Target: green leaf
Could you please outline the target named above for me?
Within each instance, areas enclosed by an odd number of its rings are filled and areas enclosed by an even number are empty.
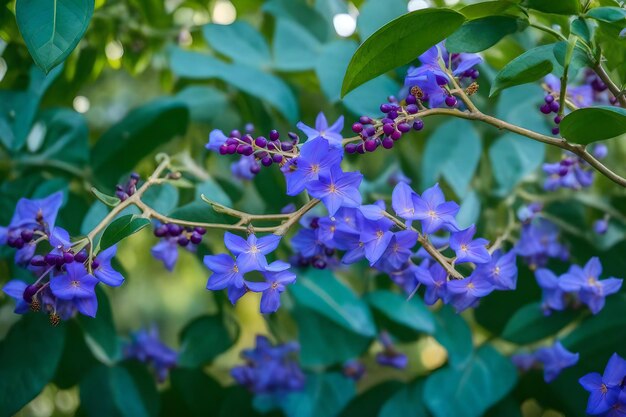
[[[354,381],[338,373],[331,372],[322,374],[308,374],[306,377],[306,387],[301,391],[296,391],[287,395],[281,400],[281,408],[287,417],[335,417],[342,409],[354,396],[356,392]]]
[[[394,323],[421,333],[427,333],[432,334],[435,330],[435,320],[433,314],[425,305],[419,297],[414,297],[407,301],[405,296],[389,291],[380,290],[368,294],[366,299],[375,311]]]
[[[229,25],[213,24],[204,25],[203,30],[203,35],[212,48],[236,62],[254,66],[260,68],[268,68],[271,63],[271,56],[269,48],[264,38],[255,28],[245,21],[236,21]]]
[[[505,36],[524,29],[528,25],[528,21],[510,16],[489,16],[466,22],[446,40],[446,48],[452,53],[468,52],[469,53],[479,52],[489,48],[494,45]]]
[[[620,21],[626,19],[626,10],[622,8],[618,7],[597,7],[593,8],[587,12],[586,16],[599,20],[610,23]]]
[[[193,79],[219,79],[261,100],[268,102],[277,109],[291,122],[298,121],[298,107],[296,99],[289,87],[279,78],[273,75],[243,64],[229,64],[202,53],[186,51],[179,48],[170,48],[170,54],[172,71],[176,76]]]
[[[464,198],[470,190],[469,186],[479,162],[482,148],[481,141],[471,122],[458,119],[453,119],[439,126],[435,132],[428,139],[422,158],[422,188],[427,188],[433,185],[439,177],[443,177],[452,188],[457,196]],[[465,132],[460,136],[458,132]]]
[[[528,15],[526,11],[517,4],[506,0],[497,0],[493,1],[486,1],[468,5],[459,10],[467,19],[471,20],[478,19],[490,16],[502,16],[506,15],[508,16],[527,17]]]
[[[493,175],[498,185],[498,194],[503,195],[507,194],[520,182],[539,167],[544,159],[545,151],[545,145],[540,143],[513,133],[507,133],[495,141],[489,150],[489,157],[491,162]]]
[[[425,9],[412,12],[397,18],[381,28],[364,42],[358,49],[350,62],[343,82],[342,91],[342,97],[360,85],[386,72],[408,63],[455,31],[465,20],[462,14],[446,9]]]
[[[53,68],[61,63],[74,49],[84,34],[88,26],[94,10],[94,0],[57,0],[53,1],[41,0],[16,0],[16,19],[20,31],[28,49],[36,64],[47,73]]]
[[[181,368],[170,371],[170,380],[171,384],[170,393],[173,404],[165,404],[160,415],[203,416],[212,416],[217,414],[216,411],[220,408],[223,396],[223,389],[220,384],[199,369],[190,369]]]
[[[427,417],[428,413],[422,400],[424,383],[424,380],[418,380],[408,384],[399,390],[388,399],[384,404],[377,417],[396,417],[400,416],[405,417]]]
[[[303,27],[291,20],[285,19],[279,19],[276,24],[273,45],[275,68],[281,71],[301,71],[314,68],[318,60],[318,55],[321,49],[321,43]]]
[[[159,415],[160,407],[160,399],[158,390],[157,390],[155,378],[152,372],[148,369],[149,365],[132,360],[122,363],[123,368],[129,373],[137,390],[139,393],[142,401],[145,406],[146,410],[151,417],[156,417]]]
[[[359,9],[359,14],[357,20],[358,33],[361,39],[365,39],[369,37],[380,28],[392,20],[406,13],[407,13],[407,3],[403,0],[367,0]]]
[[[507,64],[503,69],[499,71],[491,86],[490,97],[504,89],[514,86],[529,83],[537,80],[550,73],[553,69],[555,63],[554,52],[554,48],[556,44],[548,44],[530,49]]]
[[[371,80],[358,87],[343,97],[343,103],[354,115],[367,115],[374,116],[381,112],[379,109],[380,104],[375,104],[386,101],[387,97],[395,94],[399,91],[400,87],[393,79],[386,75],[382,75]]]
[[[101,192],[96,188],[92,186],[91,191],[102,203],[103,203],[110,207],[114,207],[118,205],[121,201],[118,197],[108,195]]]
[[[461,202],[459,211],[456,217],[457,224],[463,229],[467,228],[474,224],[478,221],[481,211],[481,203],[478,196],[476,192],[472,190],[465,197]]]
[[[570,141],[581,144],[586,145],[600,140],[609,139],[626,133],[626,109],[613,106],[599,106],[594,107],[578,109],[565,116],[560,125],[561,135]]]
[[[548,1],[542,0],[526,0],[527,7],[547,13],[568,15],[577,14],[580,12],[580,0],[552,0]]]
[[[375,386],[361,393],[348,404],[337,417],[378,417],[381,410],[390,398],[404,386],[398,381],[386,381]]]
[[[570,310],[562,312],[554,312],[548,316],[544,315],[542,308],[540,303],[531,303],[518,310],[508,322],[503,331],[501,337],[506,340],[519,344],[529,344],[540,340],[555,334],[560,330],[573,321],[577,314]]]
[[[182,331],[180,337],[180,349],[177,364],[182,367],[201,367],[211,362],[220,354],[226,351],[236,342],[238,335],[238,326],[233,324],[232,328],[237,330],[230,330],[224,322],[224,318],[220,315],[206,315],[197,318],[189,323]]]
[[[175,98],[186,105],[189,111],[191,120],[197,122],[210,123],[217,119],[221,113],[215,109],[224,109],[228,103],[228,99],[225,93],[211,86],[193,85],[187,87],[176,94]]]
[[[91,351],[85,342],[83,332],[76,320],[71,320],[67,322],[66,337],[62,356],[57,367],[53,382],[58,387],[62,389],[68,389],[78,384],[87,373],[95,366],[100,364]]]
[[[92,169],[98,179],[104,184],[113,184],[125,173],[133,169],[138,162],[148,154],[174,137],[185,133],[189,117],[189,112],[184,104],[172,98],[160,98],[133,110],[119,122],[105,132],[92,149],[91,153]]]
[[[121,217],[111,223],[105,230],[100,240],[100,250],[103,250],[112,246],[127,237],[139,231],[149,225],[151,221],[138,215],[130,215],[130,214]]]
[[[149,417],[148,405],[143,402],[141,394],[132,377],[124,367],[107,367],[103,365],[91,370],[80,383],[80,403],[90,417],[108,417],[113,416],[136,417]]]
[[[175,219],[197,222],[203,222],[210,223],[214,222],[219,223],[225,223],[232,222],[232,218],[230,218],[224,214],[215,212],[209,205],[202,201],[194,201],[178,208],[171,212],[169,216]]]
[[[329,271],[307,271],[306,275],[299,275],[296,284],[289,287],[289,291],[300,306],[308,308],[326,317],[339,325],[362,335],[373,337],[377,333],[369,310],[364,302],[358,298],[350,288],[343,284]]]
[[[93,318],[82,315],[78,315],[78,321],[83,330],[86,342],[95,356],[103,363],[112,364],[121,358],[121,343],[117,335],[114,322],[110,303],[104,291],[97,289],[96,292],[98,300],[98,309],[97,318]]]
[[[232,202],[231,198],[227,195],[223,188],[212,178],[210,178],[197,185],[195,193],[196,199],[200,200],[202,195],[211,200],[218,203],[228,207],[232,207]]]
[[[0,416],[12,416],[39,394],[42,390],[53,378],[63,352],[66,331],[64,323],[57,327],[52,327],[45,316],[41,314],[29,314],[24,316],[12,326],[0,345]]]
[[[448,367],[436,371],[426,379],[423,396],[426,406],[435,417],[479,417],[490,407],[505,397],[514,386],[517,378],[517,370],[509,359],[505,358],[492,347],[487,345],[477,350],[466,365],[460,368]]]
[[[274,16],[276,20],[289,19],[296,22],[301,26],[307,28],[311,31],[319,41],[324,42],[329,40],[334,34],[332,23],[326,20],[324,16],[318,11],[308,5],[306,1],[302,0],[270,0],[263,3],[262,10]]]
[[[164,214],[168,214],[174,210],[178,206],[179,196],[178,188],[171,184],[163,184],[153,185],[143,194],[142,199],[145,203],[159,213]]]
[[[446,306],[438,311],[435,315],[436,322],[435,339],[447,350],[448,356],[448,360],[451,366],[456,367],[464,366],[473,353],[473,345],[471,332],[465,320],[459,315],[454,312],[452,308]]]

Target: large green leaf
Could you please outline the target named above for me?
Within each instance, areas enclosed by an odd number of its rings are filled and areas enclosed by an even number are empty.
[[[393,394],[384,404],[377,417],[396,417],[400,416],[405,417],[427,417],[428,413],[424,405],[422,398],[423,394],[424,380],[421,379],[408,384]]]
[[[270,0],[263,3],[262,10],[274,16],[276,20],[287,19],[297,22],[300,26],[308,28],[316,37],[320,41],[324,42],[329,40],[334,34],[332,23],[326,20],[324,16],[317,10],[309,6],[306,0]]]
[[[211,362],[216,357],[230,348],[235,342],[238,336],[238,327],[232,326],[236,330],[232,331],[225,325],[224,318],[220,315],[207,315],[198,318],[189,323],[183,330],[180,337],[180,349],[177,364],[182,367],[200,367]]]
[[[482,148],[481,140],[471,122],[459,119],[453,119],[443,124],[429,137],[422,158],[422,188],[427,188],[433,185],[442,176],[459,197],[463,198],[469,191],[469,186],[479,162]],[[457,133],[463,131],[463,136]]]
[[[67,325],[64,348],[63,353],[57,367],[53,382],[58,387],[62,389],[68,389],[78,384],[87,373],[95,366],[100,364],[94,356],[85,341],[83,332],[76,320],[70,320]]]
[[[468,5],[462,8],[460,11],[466,18],[471,20],[478,19],[490,16],[501,16],[505,15],[510,16],[527,17],[528,13],[521,7],[518,4],[508,0],[494,0],[492,1],[486,1]]]
[[[190,369],[181,368],[170,371],[170,378],[171,386],[169,390],[165,392],[163,405],[161,415],[202,416],[210,416],[217,415],[217,410],[219,410],[223,396],[223,389],[219,383],[199,369]]]
[[[229,64],[202,53],[186,51],[179,48],[171,48],[170,53],[172,72],[180,77],[195,79],[219,79],[231,85],[244,92],[269,103],[277,109],[292,123],[298,120],[298,107],[295,97],[290,89],[280,78],[250,66],[242,64]]]
[[[109,300],[104,291],[97,289],[98,305],[98,311],[97,318],[93,318],[82,315],[78,315],[78,321],[84,333],[85,340],[96,358],[105,363],[112,364],[121,358],[121,343],[116,331],[111,308]]]
[[[16,19],[20,31],[28,49],[36,64],[47,73],[53,68],[61,63],[74,49],[84,34],[88,26],[94,10],[94,0],[16,0]]]
[[[452,308],[448,307],[444,307],[435,314],[436,324],[436,328],[434,336],[437,341],[447,350],[448,360],[451,366],[456,367],[463,367],[472,355],[473,351],[473,343],[470,328],[462,317],[454,312]]]
[[[426,379],[423,397],[425,403],[430,412],[436,417],[479,417],[490,407],[506,396],[515,384],[517,377],[517,370],[509,359],[505,358],[492,347],[487,345],[477,350],[465,366],[460,368],[448,367],[438,370]]]
[[[92,168],[96,177],[105,185],[110,186],[118,180],[121,175],[133,169],[138,162],[148,154],[177,135],[183,135],[187,128],[189,113],[185,104],[171,98],[158,99],[131,111],[127,116],[104,133],[92,149],[91,154]]]
[[[561,135],[570,141],[585,145],[597,141],[612,138],[626,133],[626,109],[613,106],[599,106],[594,107],[578,109],[567,115],[562,121],[560,125]]]
[[[416,332],[433,334],[435,330],[435,320],[433,314],[425,305],[422,300],[418,297],[407,300],[405,296],[389,291],[380,290],[368,294],[366,300],[377,313],[394,323],[403,327],[408,328]]]
[[[592,8],[587,14],[587,16],[592,18],[610,23],[620,21],[626,19],[626,10],[622,8],[618,7],[598,7],[596,8]]]
[[[112,246],[127,237],[141,230],[150,224],[150,220],[138,215],[125,215],[112,222],[105,230],[100,240],[100,250],[103,250]]]
[[[325,373],[323,374],[308,374],[306,380],[306,386],[303,390],[290,393],[281,401],[281,408],[287,417],[335,417],[339,412],[352,398],[356,392],[354,381],[338,373]]]
[[[359,9],[359,14],[357,20],[357,28],[361,39],[365,39],[369,37],[388,22],[406,13],[408,8],[405,0],[367,0]]]
[[[0,416],[7,417],[14,415],[24,406],[39,394],[44,387],[52,380],[63,352],[65,336],[65,325],[53,328],[43,314],[30,314],[23,317],[13,325],[6,336],[0,344]]]
[[[375,386],[361,393],[350,402],[337,417],[378,417],[383,407],[392,396],[402,388],[403,384],[398,381],[386,381]]]
[[[547,13],[560,14],[570,15],[574,14],[578,14],[580,11],[580,0],[552,0],[548,1],[542,0],[526,0],[527,7]]]
[[[489,48],[494,45],[505,36],[524,29],[528,25],[528,21],[511,16],[489,16],[466,22],[446,40],[446,48],[452,53],[468,52],[470,53],[482,51]]]
[[[528,139],[512,133],[508,133],[497,139],[489,149],[489,157],[491,162],[493,175],[496,181],[499,186],[498,193],[504,195],[512,190],[516,185],[540,166],[544,158],[545,150],[545,145],[539,142]]]
[[[222,113],[218,109],[224,109],[228,102],[227,94],[211,86],[193,85],[187,87],[176,94],[176,99],[181,102],[186,104],[190,113],[190,120],[199,122],[210,123],[217,119]]]
[[[318,40],[303,27],[291,20],[285,19],[281,19],[277,21],[273,39],[274,63],[275,68],[280,71],[301,71],[314,68],[318,60],[318,55],[322,46]]]
[[[537,80],[548,74],[553,70],[555,62],[554,51],[555,44],[549,44],[533,48],[527,51],[510,62],[497,74],[492,84],[490,92],[490,97],[504,89],[514,86],[529,83]]]
[[[395,19],[377,31],[362,44],[356,52],[349,65],[343,82],[342,91],[342,97],[360,85],[386,72],[408,63],[455,31],[465,20],[462,14],[447,9],[425,9],[412,12]]]
[[[537,302],[526,305],[517,311],[508,322],[503,331],[501,337],[506,340],[519,344],[527,344],[535,342],[555,334],[560,330],[573,321],[577,315],[574,311],[570,310],[562,312],[554,312],[548,316],[544,314],[540,303]]]
[[[244,21],[237,21],[229,25],[209,24],[203,27],[203,33],[205,38],[212,48],[236,62],[245,64],[261,68],[267,68],[271,63],[271,55],[265,38],[252,26],[248,23]]]

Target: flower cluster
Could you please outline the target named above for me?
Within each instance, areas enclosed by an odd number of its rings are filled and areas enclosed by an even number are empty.
[[[542,347],[533,352],[525,352],[516,354],[511,357],[512,362],[522,371],[526,371],[532,368],[543,367],[544,373],[544,380],[548,383],[556,379],[563,369],[573,366],[579,361],[579,354],[570,352],[562,345],[560,341],[556,341],[552,346],[546,347]]]
[[[577,265],[572,265],[567,272],[559,277],[548,269],[538,269],[535,273],[536,280],[543,291],[543,308],[547,315],[553,310],[564,310],[569,302],[575,304],[582,303],[586,305],[594,315],[598,313],[604,308],[606,296],[616,293],[621,288],[623,280],[611,277],[600,281],[600,276],[602,272],[602,265],[597,257],[592,257],[583,268]]]
[[[541,268],[546,265],[550,258],[555,258],[564,261],[569,259],[569,249],[559,241],[560,236],[560,232],[558,228],[555,224],[548,220],[539,216],[541,210],[541,206],[537,204],[531,204],[520,209],[518,215],[522,222],[521,232],[518,240],[515,246],[515,252],[524,259],[531,269]]]
[[[160,339],[158,330],[155,325],[147,329],[142,329],[131,334],[129,343],[124,348],[124,356],[128,359],[134,359],[147,364],[151,365],[159,382],[163,382],[166,380],[170,370],[176,366],[178,357],[177,352],[166,345]]]
[[[615,352],[609,360],[602,375],[596,372],[590,373],[580,378],[579,382],[585,390],[589,392],[589,397],[586,412],[590,415],[595,415],[609,417],[616,417],[626,415],[626,391],[625,387],[626,375],[626,361]]]
[[[480,55],[463,53],[459,54],[449,54],[442,42],[431,48],[419,57],[421,63],[419,67],[410,67],[404,82],[406,88],[417,87],[416,94],[421,101],[427,101],[430,108],[442,107],[444,104],[449,107],[454,107],[458,104],[448,85],[451,81],[450,76],[445,69],[450,62],[451,74],[460,79],[476,80],[480,74],[474,67],[482,62]]]
[[[559,162],[543,164],[543,170],[547,175],[544,185],[544,189],[548,191],[553,191],[562,188],[567,188],[576,190],[589,187],[593,184],[594,176],[594,171],[590,165],[578,156],[566,151]],[[607,156],[608,152],[606,145],[602,144],[597,144],[592,149],[592,155],[598,159],[603,159]]]
[[[5,293],[16,300],[15,313],[23,314],[29,311],[42,311],[49,315],[51,323],[55,325],[74,316],[77,312],[95,318],[98,304],[95,289],[99,282],[112,286],[120,286],[125,278],[111,266],[111,261],[116,253],[116,247],[112,246],[102,251],[94,258],[89,257],[82,241],[71,243],[68,231],[54,225],[63,198],[61,193],[56,193],[46,198],[38,200],[20,199],[15,213],[9,226],[0,230],[0,242],[16,248],[16,260],[36,275],[35,283],[29,284],[21,280],[11,280],[2,288]]]
[[[393,343],[389,334],[385,330],[379,335],[379,339],[384,349],[376,355],[376,361],[381,365],[391,367],[398,369],[404,369],[408,364],[408,357],[404,354],[398,352]]]
[[[195,251],[196,247],[202,240],[203,236],[206,232],[206,229],[199,227],[192,228],[190,227],[182,227],[173,223],[159,225],[155,228],[153,234],[161,240],[151,250],[153,257],[162,261],[165,267],[170,271],[172,271],[178,259],[178,247],[182,247],[190,251]]]
[[[246,361],[244,365],[234,367],[231,371],[232,376],[238,384],[243,386],[255,394],[267,394],[275,396],[281,396],[291,392],[303,389],[305,385],[305,376],[296,360],[295,355],[299,350],[299,346],[296,342],[274,345],[264,336],[258,335],[256,339],[256,346],[252,349],[248,349],[241,352],[241,357]]]
[[[286,285],[294,283],[296,279],[295,274],[288,270],[291,264],[281,261],[268,262],[265,256],[272,252],[278,247],[281,237],[277,235],[269,235],[258,238],[255,234],[250,234],[246,239],[226,231],[224,238],[226,247],[237,257],[235,258],[227,254],[209,255],[204,257],[204,263],[212,273],[207,284],[207,290],[220,290],[227,289],[229,299],[233,304],[248,291],[258,292],[262,294],[260,309],[261,313],[273,313],[280,307],[280,295],[285,289]],[[264,280],[260,281],[246,280],[244,275],[253,271],[259,271]]]

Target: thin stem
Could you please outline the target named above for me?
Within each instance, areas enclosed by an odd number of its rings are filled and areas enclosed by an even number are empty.
[[[567,41],[567,37],[566,39],[565,36],[558,32],[546,26],[541,25],[536,23],[530,23],[530,26],[549,34],[560,40]]]
[[[616,97],[621,107],[626,108],[626,92],[621,90],[611,79],[609,75],[603,67],[601,62],[597,62],[594,69],[596,73],[602,80],[608,88],[611,93]]]

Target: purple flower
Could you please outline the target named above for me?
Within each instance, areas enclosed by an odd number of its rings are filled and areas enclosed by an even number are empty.
[[[409,230],[405,230],[394,233],[388,245],[386,250],[379,261],[383,261],[394,269],[398,269],[412,256],[412,249],[415,245],[418,237],[416,232]]]
[[[260,167],[254,156],[247,156],[243,155],[238,161],[231,164],[231,172],[234,177],[243,180],[250,180],[254,179],[256,169]]]
[[[314,197],[322,200],[328,210],[330,216],[334,216],[339,208],[344,207],[359,207],[362,201],[360,193],[358,189],[363,177],[359,172],[348,172],[344,173],[338,165],[331,167],[328,173],[320,174],[318,180],[309,182],[306,187],[310,194]]]
[[[486,246],[489,242],[485,239],[481,238],[473,240],[476,229],[474,225],[473,225],[466,229],[458,232],[452,233],[450,239],[450,248],[454,250],[457,257],[456,261],[459,263],[468,262],[473,262],[479,264],[483,264],[489,262],[491,258]]]
[[[384,218],[377,221],[372,221],[365,219],[359,221],[360,225],[360,242],[363,242],[364,248],[365,256],[372,265],[379,260],[387,248],[394,234],[388,230],[392,224],[391,220]]]
[[[253,270],[255,268],[247,269],[243,268],[230,256],[226,254],[220,254],[216,255],[206,255],[204,258],[204,265],[213,273],[209,278],[206,288],[210,290],[221,290],[233,286],[237,288],[242,288],[244,285],[244,274]],[[249,263],[247,266],[250,267]]]
[[[434,186],[424,191],[421,197],[418,196],[415,200],[415,214],[414,218],[420,220],[422,224],[423,233],[428,234],[436,232],[443,227],[451,231],[457,231],[458,227],[456,223],[455,217],[459,210],[458,204],[454,202],[446,202],[443,193],[437,183]]]
[[[178,258],[178,248],[177,239],[165,238],[159,241],[156,245],[151,248],[151,253],[153,256],[155,258],[162,261],[165,267],[171,272],[174,268]]]
[[[343,364],[342,371],[343,375],[347,377],[356,381],[360,380],[364,375],[366,370],[364,364],[360,361],[356,359],[352,359]]]
[[[291,240],[292,247],[295,252],[297,252],[306,257],[312,257],[320,254],[323,250],[323,245],[320,239],[318,238],[316,229],[300,229]]]
[[[447,292],[450,297],[449,301],[455,308],[459,312],[463,311],[468,308],[476,305],[479,299],[491,293],[495,287],[485,278],[475,273],[474,273],[467,278],[456,280],[450,280],[447,284]]]
[[[114,245],[99,253],[95,259],[95,265],[92,264],[94,274],[97,279],[107,285],[114,287],[120,286],[124,282],[124,277],[111,266],[111,261],[116,254],[117,246]]]
[[[558,241],[559,237],[559,231],[556,225],[547,220],[542,218],[538,218],[531,222],[522,226],[520,238],[515,247],[516,253],[525,258],[530,265],[536,267],[544,266],[547,262],[548,258],[559,258],[563,260],[567,259],[569,255],[567,249]]]
[[[560,341],[556,341],[553,346],[540,348],[535,353],[536,359],[543,364],[544,370],[544,380],[548,383],[556,379],[563,369],[575,365],[579,359],[579,354],[570,352],[561,345]]]
[[[291,196],[295,196],[304,190],[307,184],[312,181],[318,180],[321,175],[329,175],[331,167],[340,163],[342,156],[341,150],[330,147],[329,142],[321,138],[316,138],[307,143],[306,153],[304,149],[299,157],[290,159],[281,169],[285,176],[287,184],[287,194]]]
[[[553,272],[547,269],[539,269],[535,271],[535,277],[538,284],[542,289],[542,303],[543,307],[546,311],[553,310],[562,311],[565,307],[564,292],[559,284],[559,280]]]
[[[594,93],[593,88],[589,85],[573,86],[567,85],[567,98],[573,102],[578,108],[591,107],[594,103]],[[560,93],[561,83],[560,79],[552,74],[548,74],[544,80],[549,89],[553,92]]]
[[[415,218],[415,199],[419,197],[406,182],[398,182],[392,193],[392,206],[397,216],[407,220],[411,220]]]
[[[130,343],[125,346],[124,351],[125,358],[135,359],[141,362],[152,365],[156,374],[157,380],[162,383],[166,380],[169,370],[175,367],[177,362],[178,356],[177,352],[166,345],[161,341],[156,327],[152,326],[149,330],[142,329],[132,334]]]
[[[392,367],[398,369],[404,369],[408,364],[408,360],[407,356],[397,351],[391,340],[389,334],[384,330],[380,335],[380,341],[383,346],[383,351],[376,354],[376,360],[380,365]]]
[[[95,317],[98,304],[95,292],[95,287],[98,281],[94,276],[88,273],[84,265],[78,262],[74,262],[65,265],[66,273],[62,275],[50,278],[50,289],[55,296],[62,300],[72,300],[80,313],[91,317]]]
[[[601,218],[603,219],[596,220],[593,225],[593,229],[596,234],[602,235],[606,233],[608,229],[608,219],[606,218]]]
[[[269,235],[258,238],[254,234],[250,234],[246,240],[241,237],[226,231],[224,237],[224,241],[226,246],[233,254],[237,256],[237,264],[239,268],[248,271],[264,269],[267,265],[266,255],[274,251],[280,243],[281,237],[277,235]]]
[[[518,369],[522,371],[527,371],[536,365],[536,356],[532,353],[527,353],[518,353],[511,356],[511,360]]]
[[[317,116],[314,129],[301,122],[297,123],[297,127],[306,134],[308,139],[307,143],[314,140],[314,139],[321,138],[325,139],[329,143],[331,147],[336,148],[343,149],[342,142],[343,138],[341,133],[344,123],[344,117],[340,116],[333,125],[329,126],[326,118],[322,111]]]
[[[23,314],[27,313],[30,309],[29,303],[24,300],[24,294],[28,284],[20,280],[15,279],[6,283],[2,289],[3,292],[12,298],[16,301],[16,305],[13,313],[19,314]]]
[[[426,267],[425,264],[420,265],[415,271],[417,280],[426,287],[424,298],[424,302],[429,305],[433,305],[440,299],[445,301],[448,296],[447,287],[448,283],[446,270],[438,263],[433,263],[430,267]]]
[[[618,403],[618,398],[622,389],[623,383],[626,376],[626,361],[615,352],[609,360],[602,375],[596,372],[588,374],[579,379],[579,383],[590,393],[586,413],[592,415],[597,415],[605,413]]]
[[[219,152],[220,147],[226,142],[228,138],[220,129],[215,129],[210,132],[209,137],[209,142],[205,146],[206,149],[216,152]]]
[[[419,283],[416,276],[418,269],[420,268],[411,262],[408,262],[406,267],[404,269],[400,269],[388,272],[390,279],[403,290],[406,294],[411,295],[415,292]]]
[[[361,240],[360,234],[357,232],[337,231],[334,236],[334,240],[338,248],[346,251],[341,261],[345,264],[351,264],[357,262],[365,257],[365,244]]]
[[[568,272],[561,277],[559,284],[564,291],[573,292],[577,292],[581,301],[587,305],[593,314],[597,314],[604,306],[606,296],[617,292],[621,287],[623,280],[611,277],[603,280],[599,280],[602,270],[602,265],[597,257],[592,257],[583,268],[573,265],[570,268]]]
[[[499,249],[491,255],[491,259],[488,263],[479,265],[477,266],[476,273],[485,277],[494,285],[495,289],[502,290],[514,290],[516,287],[518,272],[516,264],[516,256],[514,251],[504,254]]]
[[[266,280],[265,282],[246,282],[246,286],[252,291],[257,292],[262,292],[260,307],[260,312],[264,314],[276,312],[280,305],[280,295],[285,289],[286,285],[294,283],[296,279],[296,275],[292,272],[288,270],[290,264],[280,261],[276,261],[267,266],[267,271],[263,272],[263,275]]]

